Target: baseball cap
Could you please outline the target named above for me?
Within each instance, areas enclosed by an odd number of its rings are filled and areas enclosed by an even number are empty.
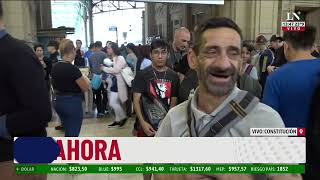
[[[270,42],[276,41],[277,40],[277,36],[276,35],[272,35],[270,39]]]
[[[281,36],[279,36],[275,38],[277,39],[275,40],[283,41],[283,38]]]
[[[259,35],[258,37],[257,35],[256,42],[257,43],[263,43],[263,44],[267,42],[267,40],[263,35]]]

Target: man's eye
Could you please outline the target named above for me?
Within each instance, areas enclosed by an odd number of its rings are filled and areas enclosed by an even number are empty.
[[[229,54],[231,55],[235,55],[233,56],[238,55],[241,54],[237,51],[230,51]]]
[[[209,50],[205,53],[208,54],[216,54],[218,52],[215,50]]]

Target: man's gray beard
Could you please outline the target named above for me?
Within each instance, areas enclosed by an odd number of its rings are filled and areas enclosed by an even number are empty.
[[[232,80],[231,80],[227,83],[212,83],[207,80],[204,83],[205,87],[209,93],[210,93],[215,96],[220,97],[228,95],[231,93],[235,85],[235,82],[232,76]]]
[[[234,88],[236,82],[238,78],[238,73],[239,73],[238,71],[234,73],[234,74],[231,78],[231,80],[226,83],[215,83],[209,82],[208,77],[209,75],[205,73],[205,79],[203,79],[204,85],[204,86],[208,92],[215,96],[216,96],[220,97],[225,96],[230,94]],[[204,73],[203,71],[202,73]]]
[[[220,97],[225,96],[230,94],[234,88],[236,83],[239,76],[239,69],[235,69],[234,67],[234,71],[232,76],[230,80],[226,83],[222,83],[216,82],[218,83],[213,82],[213,83],[208,80],[210,75],[206,70],[202,69],[199,67],[198,66],[197,72],[199,81],[202,81],[205,89],[211,94],[214,96]]]

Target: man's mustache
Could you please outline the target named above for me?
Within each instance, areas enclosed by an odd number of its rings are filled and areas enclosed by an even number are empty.
[[[215,75],[220,76],[232,76],[236,73],[236,69],[232,66],[229,68],[223,69],[219,67],[210,67],[206,70],[207,74]]]

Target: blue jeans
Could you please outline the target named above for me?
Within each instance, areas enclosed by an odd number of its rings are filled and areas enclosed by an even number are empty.
[[[61,96],[57,95],[56,98],[55,105],[54,103],[55,109],[60,118],[65,130],[65,136],[68,137],[77,137],[79,136],[82,123],[83,119],[82,97],[77,95],[69,95]]]

